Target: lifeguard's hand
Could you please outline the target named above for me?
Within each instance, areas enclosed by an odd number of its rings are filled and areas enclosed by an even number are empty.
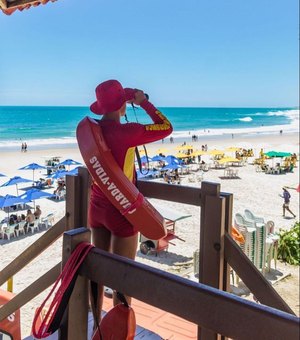
[[[146,98],[147,100],[147,98],[144,93],[144,92],[140,90],[136,90],[135,95],[135,97],[133,101],[132,102],[137,105],[140,105]]]

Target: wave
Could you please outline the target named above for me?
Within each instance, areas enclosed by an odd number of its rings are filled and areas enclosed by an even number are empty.
[[[249,122],[253,120],[251,117],[246,117],[242,118],[236,119],[243,122]]]
[[[298,120],[299,118],[299,109],[291,109],[287,110],[269,111],[265,113],[259,112],[255,113],[254,116],[285,116],[292,120]]]

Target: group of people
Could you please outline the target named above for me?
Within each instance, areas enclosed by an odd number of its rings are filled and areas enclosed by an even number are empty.
[[[26,152],[27,150],[27,144],[25,141],[23,144],[22,142],[21,148],[21,152]]]
[[[19,215],[15,214],[11,214],[8,220],[9,221],[5,220],[1,222],[7,222],[9,226],[13,225],[16,225],[16,228],[14,229],[18,229],[18,223],[20,223],[24,221],[26,222],[24,226],[24,231],[27,232],[28,228],[31,227],[36,219],[40,219],[42,213],[41,209],[39,205],[37,205],[33,213],[31,209],[29,209],[28,208],[27,213],[26,215],[24,214]]]

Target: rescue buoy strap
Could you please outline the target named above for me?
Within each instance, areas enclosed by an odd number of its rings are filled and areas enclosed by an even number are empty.
[[[144,196],[139,192],[136,200],[127,208],[120,211],[123,216],[129,213],[129,214],[136,210],[138,208],[142,205],[144,200]]]

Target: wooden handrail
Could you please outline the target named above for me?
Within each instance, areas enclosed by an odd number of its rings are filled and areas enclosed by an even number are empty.
[[[218,333],[236,339],[282,339],[297,340],[299,333],[299,319],[293,315],[251,302],[226,292],[221,291],[212,287],[194,282],[131,260],[120,256],[108,253],[99,249],[95,248],[88,255],[80,269],[80,274],[89,279],[117,290],[171,313]],[[79,238],[77,233],[85,233],[79,229],[70,236]],[[76,298],[72,310],[76,315]],[[82,324],[78,318],[77,323]],[[70,243],[68,249],[72,248]]]
[[[233,269],[239,276],[254,295],[261,303],[288,313],[296,315],[293,311],[286,303],[268,281],[244,253],[230,235],[225,234],[225,257],[228,262]]]
[[[53,284],[59,275],[61,268],[61,263],[59,263],[51,269],[42,276],[35,281],[29,286],[15,296],[13,298],[0,308],[0,321],[6,318],[10,315],[15,311],[19,309],[35,297],[46,289],[52,284]]]
[[[13,276],[39,255],[61,236],[66,229],[66,223],[65,216],[57,222],[57,223],[47,230],[43,235],[27,248],[2,270],[0,272],[0,286],[6,282],[9,278]]]

